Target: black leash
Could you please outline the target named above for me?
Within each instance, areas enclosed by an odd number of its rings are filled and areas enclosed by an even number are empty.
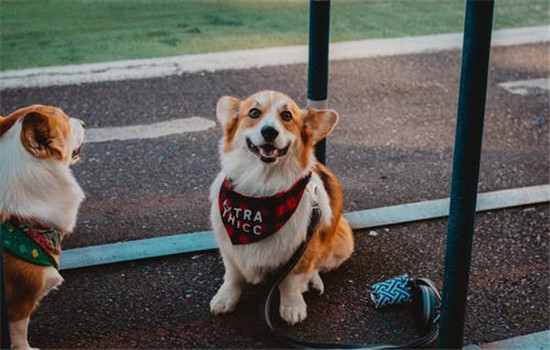
[[[338,344],[334,343],[319,343],[296,339],[283,334],[277,331],[272,322],[271,310],[273,301],[280,284],[293,269],[299,261],[306,249],[309,241],[319,221],[321,215],[321,211],[317,204],[313,205],[310,222],[308,226],[305,240],[297,249],[289,261],[272,277],[265,295],[260,306],[260,316],[263,320],[266,328],[275,338],[291,347],[301,349],[407,349],[411,349],[423,347],[429,345],[437,339],[439,331],[437,320],[434,319],[430,332],[424,336],[408,343],[396,345],[387,344],[371,345]],[[413,280],[422,285],[434,290],[437,300],[440,301],[440,296],[432,282],[423,278]]]

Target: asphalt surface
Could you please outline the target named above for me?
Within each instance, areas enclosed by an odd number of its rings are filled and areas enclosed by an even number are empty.
[[[458,51],[333,62],[330,67],[330,107],[338,111],[342,119],[329,139],[327,161],[342,183],[346,197],[345,210],[350,211],[447,197],[449,193],[461,57]],[[216,251],[68,271],[63,273],[66,281],[60,290],[47,297],[31,320],[30,345],[48,348],[267,348],[283,346],[266,335],[256,315],[260,288],[249,288],[235,314],[211,318],[207,304],[221,283],[224,269]],[[156,139],[87,144],[74,172],[88,196],[81,210],[76,231],[65,242],[66,249],[84,246],[209,229],[208,187],[219,169],[217,145],[221,132],[220,128]],[[309,317],[304,324],[282,329],[308,339],[370,343],[407,340],[416,333],[407,310],[395,309],[375,313],[368,301],[367,285],[404,273],[427,276],[441,284],[446,225],[446,220],[437,220],[378,228],[376,238],[357,230],[357,249],[349,263],[325,277],[325,295],[307,294]],[[488,342],[548,329],[549,289],[548,237],[549,228],[548,204],[483,213],[477,219],[464,344]],[[305,64],[239,71],[205,72],[158,79],[1,91],[1,115],[32,103],[53,104],[86,121],[88,128],[142,124],[198,115],[215,120],[215,103],[223,94],[243,97],[262,89],[281,90],[304,105],[307,70]],[[497,85],[502,82],[548,77],[550,73],[549,45],[537,44],[492,49],[479,191],[483,192],[549,183],[549,91],[533,89],[525,96],[511,94]]]
[[[212,317],[209,312],[209,301],[222,282],[223,266],[217,252],[169,257],[107,266],[64,271],[65,282],[61,289],[48,296],[33,317],[30,329],[31,345],[46,348],[279,348],[285,346],[266,335],[258,316],[258,302],[263,289],[252,286],[246,289],[241,303],[232,315]],[[414,326],[411,310],[406,307],[375,311],[368,297],[368,285],[402,274],[430,277],[441,287],[446,224],[445,219],[376,229],[377,237],[370,237],[365,230],[356,232],[357,249],[351,259],[338,271],[323,276],[326,291],[321,297],[312,292],[306,295],[309,316],[304,323],[290,328],[277,323],[283,332],[308,340],[358,343],[405,342],[421,334]],[[541,205],[480,214],[477,219],[465,334],[465,344],[489,342],[548,329],[548,206]]]

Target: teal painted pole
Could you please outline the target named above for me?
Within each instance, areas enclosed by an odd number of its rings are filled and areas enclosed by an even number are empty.
[[[462,60],[453,166],[450,207],[448,223],[439,339],[438,337],[439,349],[461,349],[463,344],[463,335],[470,267],[474,224],[483,130],[491,37],[494,0],[479,1],[468,0],[466,6]]]
[[[308,87],[307,92],[308,104],[308,108],[327,109],[328,83],[328,68],[330,16],[330,0],[310,0],[309,29],[309,45],[308,68]],[[316,143],[315,154],[320,162],[325,163],[326,159],[326,138]]]

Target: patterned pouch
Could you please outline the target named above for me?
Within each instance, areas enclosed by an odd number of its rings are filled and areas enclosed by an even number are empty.
[[[386,281],[371,285],[371,290],[370,297],[374,304],[376,309],[381,308],[385,306],[396,305],[404,303],[410,303],[412,299],[411,293],[408,287],[409,279],[408,275],[405,274]]]

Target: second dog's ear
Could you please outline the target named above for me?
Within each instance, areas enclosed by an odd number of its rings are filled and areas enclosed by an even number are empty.
[[[316,142],[322,139],[328,135],[333,129],[337,123],[339,118],[337,113],[333,110],[321,110],[312,108],[301,112],[305,115],[304,124],[304,132]]]
[[[238,118],[240,100],[236,98],[228,96],[224,96],[218,100],[217,104],[216,111],[217,118],[224,127],[231,121]]]
[[[23,117],[21,139],[24,146],[28,152],[38,158],[47,158],[53,156],[57,157],[60,161],[65,161],[66,153],[63,146],[64,142],[63,135],[50,116],[33,111],[27,114]]]

